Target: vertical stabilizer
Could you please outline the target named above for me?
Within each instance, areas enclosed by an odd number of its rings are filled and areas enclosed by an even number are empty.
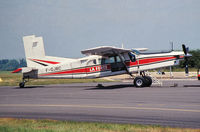
[[[24,45],[25,53],[27,64],[28,67],[33,67],[37,68],[42,67],[42,65],[35,63],[32,61],[30,60],[36,59],[40,59],[45,58],[45,53],[44,49],[43,38],[41,37],[35,37],[35,35],[31,35],[33,36],[25,36],[23,37],[23,41]]]

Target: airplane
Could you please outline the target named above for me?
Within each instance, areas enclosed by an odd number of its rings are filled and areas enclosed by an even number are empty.
[[[184,60],[188,61],[187,57],[191,56],[188,52],[188,48],[186,48],[184,44],[182,45],[183,51],[156,52],[152,53],[144,53],[148,48],[139,48],[129,49],[121,48],[110,46],[104,46],[87,49],[80,52],[87,56],[77,59],[48,56],[45,55],[43,39],[42,37],[37,37],[34,35],[29,36],[24,36],[23,40],[27,65],[27,67],[19,68],[12,73],[22,72],[23,74],[22,82],[19,83],[19,87],[21,88],[25,87],[25,83],[30,79],[83,79],[98,78],[102,77],[118,75],[123,74],[128,74],[133,77],[132,73],[141,73],[132,79],[135,87],[150,87],[152,83],[152,78],[144,73],[149,70],[178,65],[180,60],[186,59]],[[188,72],[188,67],[186,64],[186,69]]]

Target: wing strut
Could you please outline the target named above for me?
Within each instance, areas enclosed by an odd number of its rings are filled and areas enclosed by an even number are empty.
[[[128,74],[132,77],[133,77],[132,72],[131,74],[128,70],[128,68],[125,63],[125,62],[122,57],[120,53],[116,50],[117,51],[113,50],[112,50],[115,55],[116,53],[119,57],[121,61],[124,66],[127,73]]]

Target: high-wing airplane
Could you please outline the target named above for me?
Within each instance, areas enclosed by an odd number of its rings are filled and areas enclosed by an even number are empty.
[[[176,51],[153,53],[141,53],[142,51],[146,51],[146,48],[130,49],[119,48],[111,46],[105,46],[88,49],[80,51],[87,56],[79,59],[66,58],[47,56],[45,55],[44,46],[42,37],[36,37],[34,35],[28,36],[23,37],[23,41],[25,50],[25,54],[27,63],[27,67],[23,67],[13,71],[13,73],[22,72],[23,74],[23,82],[19,83],[19,87],[24,87],[27,80],[31,78],[36,79],[58,79],[62,78],[71,79],[94,78],[97,78],[122,74],[128,73],[131,77],[133,73],[140,73],[139,76],[135,77],[133,82],[135,87],[148,87],[152,85],[152,80],[150,76],[145,75],[145,71],[159,68],[177,65],[179,64],[179,60],[189,57],[188,50],[183,44],[183,51]]]

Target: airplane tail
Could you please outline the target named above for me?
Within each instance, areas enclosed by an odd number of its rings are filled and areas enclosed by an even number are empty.
[[[33,60],[38,59],[46,58],[45,57],[45,53],[44,49],[43,38],[41,37],[36,37],[33,35],[29,36],[24,36],[23,39],[24,46],[26,59],[27,65],[27,67],[33,67],[37,68],[42,67],[42,65],[38,63],[34,63],[36,62]]]
[[[24,36],[23,39],[24,46],[26,59],[27,65],[27,67],[34,68],[38,69],[43,68],[46,66],[50,66],[62,63],[63,62],[70,61],[74,60],[69,58],[56,57],[50,56],[46,56],[45,53],[43,39],[42,37],[35,37],[35,35],[30,35],[32,36]]]

